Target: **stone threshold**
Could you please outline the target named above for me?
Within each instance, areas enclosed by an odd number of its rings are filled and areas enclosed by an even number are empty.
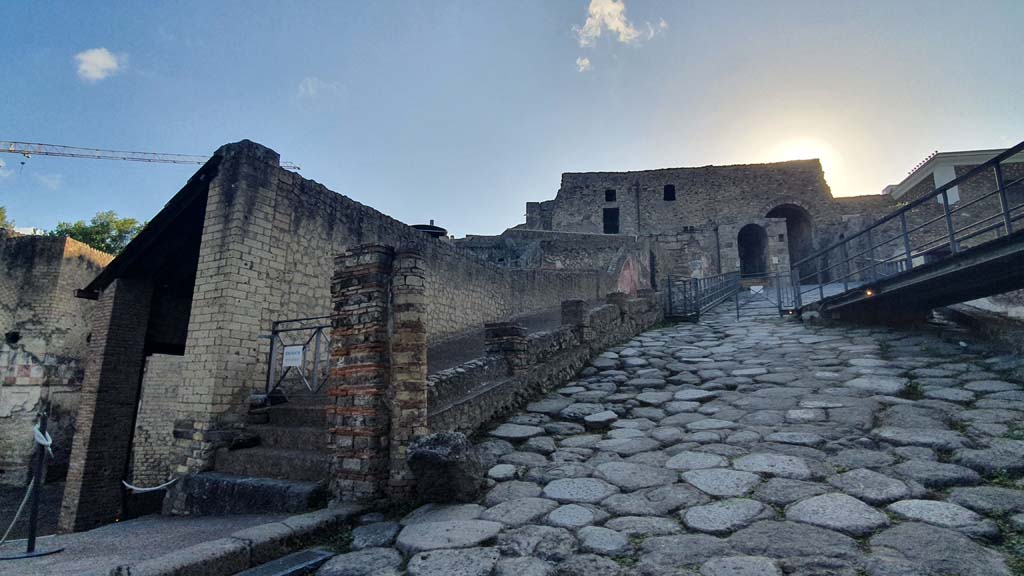
[[[279,521],[255,526],[235,532],[225,537],[197,544],[151,559],[115,567],[108,572],[109,576],[229,576],[266,563],[327,539],[348,523],[356,515],[364,511],[364,506],[353,504],[342,504],[335,507],[288,517]]]

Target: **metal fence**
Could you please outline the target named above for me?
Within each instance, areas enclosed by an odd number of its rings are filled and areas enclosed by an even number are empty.
[[[668,317],[695,319],[716,305],[732,297],[739,288],[739,272],[731,272],[702,278],[690,278],[678,276],[670,276],[668,284]]]
[[[905,272],[926,264],[949,257],[969,248],[1013,233],[1017,222],[1024,219],[1024,173],[1019,162],[1011,164],[1010,159],[1024,151],[1024,141],[926,194],[907,203],[863,230],[791,265],[791,284],[795,287],[796,306],[800,307],[816,299],[824,299],[829,288],[838,293]],[[800,273],[801,266],[812,271],[807,276]]]
[[[268,395],[292,380],[296,386],[301,385],[311,392],[317,392],[328,379],[330,342],[330,316],[313,317],[273,322],[270,335],[265,337],[271,339],[267,362],[266,394]]]

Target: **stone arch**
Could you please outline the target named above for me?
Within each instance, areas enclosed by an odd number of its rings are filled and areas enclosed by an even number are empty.
[[[765,228],[757,224],[750,223],[744,226],[739,231],[737,237],[737,246],[740,265],[740,277],[759,276],[767,273],[767,256],[768,240]]]
[[[793,203],[781,203],[770,209],[766,214],[765,218],[782,218],[786,220],[787,246],[791,265],[811,255],[814,249],[814,230],[813,221],[809,212],[803,206]],[[800,267],[800,273],[802,277],[813,273],[815,268],[811,263],[806,263]]]

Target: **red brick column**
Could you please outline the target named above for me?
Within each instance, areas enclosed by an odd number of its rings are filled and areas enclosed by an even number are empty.
[[[145,279],[119,278],[104,290],[94,310],[91,344],[80,399],[72,451],[59,524],[62,531],[80,531],[114,521],[121,513],[123,481],[127,470],[144,361],[144,349],[152,291],[152,285]]]
[[[416,437],[428,434],[427,419],[427,391],[426,387],[427,365],[425,270],[422,255],[412,250],[399,250],[395,257],[392,280],[392,327],[390,335],[391,383],[388,397],[390,412],[390,475],[387,494],[394,499],[412,495],[415,485],[414,478],[406,464],[407,447]]]
[[[387,398],[390,376],[390,356],[388,332],[388,319],[390,304],[390,284],[394,254],[392,247],[366,244],[336,256],[331,288],[332,302],[331,367],[328,394],[335,399],[328,412],[328,424],[331,437],[330,445],[334,452],[332,490],[341,500],[364,500],[382,497],[388,478],[389,421]]]

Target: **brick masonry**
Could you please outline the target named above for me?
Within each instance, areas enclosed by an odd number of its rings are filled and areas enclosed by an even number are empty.
[[[123,279],[116,281],[102,293],[95,309],[90,352],[82,388],[79,410],[79,425],[74,438],[73,453],[61,508],[60,527],[66,531],[79,531],[116,520],[121,510],[122,490],[121,482],[126,476],[130,442],[133,436],[132,424],[138,401],[139,380],[142,374],[144,346],[152,286],[146,279]]]
[[[54,458],[49,465],[53,476],[66,471],[74,431],[79,389],[82,383],[94,302],[74,298],[74,289],[84,286],[113,258],[67,237],[23,236],[0,228],[0,483],[20,484],[25,481],[33,446],[31,430],[42,402],[47,400],[52,404],[48,429],[54,440]]]
[[[146,358],[131,454],[131,482],[138,486],[153,486],[167,481],[180,457],[174,452],[174,418],[168,416],[175,413],[184,360],[183,356],[153,354]]]

